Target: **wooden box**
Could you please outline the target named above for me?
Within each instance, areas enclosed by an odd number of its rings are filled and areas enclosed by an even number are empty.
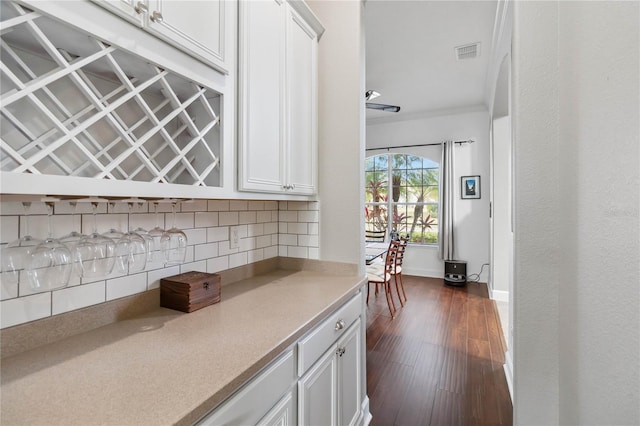
[[[160,286],[160,306],[185,312],[192,312],[212,304],[219,302],[221,299],[221,275],[194,271],[181,274],[161,279]]]

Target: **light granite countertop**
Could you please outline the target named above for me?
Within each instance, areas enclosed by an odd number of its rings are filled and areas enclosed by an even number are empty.
[[[9,425],[89,425],[98,424],[131,425],[191,424],[217,405],[330,313],[356,293],[364,283],[363,278],[356,275],[337,275],[314,271],[276,270],[222,287],[222,302],[188,314],[163,308],[159,308],[135,318],[121,321],[1,360],[1,423]]]

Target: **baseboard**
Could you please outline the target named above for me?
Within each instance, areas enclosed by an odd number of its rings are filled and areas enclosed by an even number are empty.
[[[408,268],[405,266],[403,266],[403,274],[408,275],[424,277],[435,278],[444,278],[444,271],[439,269],[437,270],[430,269],[412,268]]]
[[[509,302],[509,292],[507,291],[490,289],[490,298],[497,301],[504,302]]]
[[[508,350],[505,354],[505,362],[503,366],[506,378],[511,399],[513,404],[513,358],[512,351]]]
[[[365,395],[365,398],[361,404],[360,421],[355,424],[359,424],[362,426],[368,426],[372,420],[372,416],[370,412],[369,405],[369,399],[367,395]]]

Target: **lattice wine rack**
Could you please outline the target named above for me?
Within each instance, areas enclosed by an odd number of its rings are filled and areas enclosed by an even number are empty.
[[[0,57],[0,108],[1,118],[0,171],[5,172],[69,176],[206,186],[220,186],[220,116],[221,94],[87,34],[13,2],[1,1],[0,9],[1,52]]]

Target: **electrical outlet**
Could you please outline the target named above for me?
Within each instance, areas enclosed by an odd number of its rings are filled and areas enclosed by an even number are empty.
[[[239,232],[238,227],[230,227],[230,249],[239,248]]]

